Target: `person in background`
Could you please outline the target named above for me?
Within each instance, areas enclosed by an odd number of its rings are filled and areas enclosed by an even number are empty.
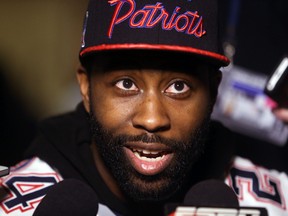
[[[259,166],[246,159],[235,155],[230,131],[210,118],[216,100],[221,77],[221,68],[229,65],[229,59],[223,55],[219,47],[218,10],[217,1],[203,0],[156,1],[152,0],[90,0],[84,22],[82,42],[79,57],[81,64],[77,73],[82,100],[74,111],[47,119],[40,123],[39,132],[25,154],[25,159],[11,168],[11,174],[0,179],[0,216],[31,215],[40,211],[43,203],[56,186],[70,179],[76,179],[91,187],[99,202],[97,215],[164,215],[164,206],[169,203],[182,203],[190,188],[200,182],[210,179],[217,179],[231,188],[241,206],[262,207],[267,209],[270,215],[288,215],[287,206],[288,195],[285,191],[288,187],[288,179],[286,174]],[[45,209],[53,216],[53,211],[75,207],[61,201],[61,193],[53,199],[59,199],[60,206],[51,206]]]

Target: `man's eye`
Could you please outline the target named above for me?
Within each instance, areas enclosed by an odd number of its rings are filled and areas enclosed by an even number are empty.
[[[181,81],[177,81],[175,82],[168,87],[165,91],[166,93],[179,94],[184,93],[190,90],[190,88],[185,82]]]
[[[132,80],[128,79],[125,79],[118,81],[116,84],[117,87],[123,90],[126,90],[135,91],[139,89],[137,87]]]

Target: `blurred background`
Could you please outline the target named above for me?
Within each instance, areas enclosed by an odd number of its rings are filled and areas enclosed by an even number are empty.
[[[31,140],[36,130],[36,122],[41,119],[73,109],[80,100],[80,96],[76,80],[76,70],[78,66],[78,53],[80,46],[82,30],[82,23],[88,0],[8,0],[10,1],[0,0],[0,96],[1,110],[0,124],[1,128],[0,137],[0,165],[12,165],[20,158],[22,152]],[[220,0],[221,7],[222,43],[227,43],[231,45],[230,54],[233,53],[233,65],[240,71],[259,78],[263,81],[275,68],[284,54],[288,53],[288,0]],[[286,148],[286,143],[276,144],[272,141],[266,142],[261,138],[248,135],[236,129],[241,136],[242,148],[238,151],[244,156],[254,157],[256,161],[272,167],[276,165],[281,170],[287,170],[285,161],[281,161]],[[280,158],[278,164],[267,161],[263,146],[270,155],[272,150]],[[259,154],[259,148],[264,153]]]
[[[86,9],[87,0],[27,0],[23,1],[19,0],[11,0],[7,1],[1,0],[0,15],[1,30],[0,39],[0,48],[1,76],[5,76],[9,85],[16,96],[25,100],[24,106],[28,110],[37,118],[41,118],[70,109],[75,105],[75,101],[79,100],[78,90],[75,86],[75,71],[78,65],[78,52],[80,45],[83,15]]]
[[[19,0],[0,0],[0,111],[0,143],[1,147],[0,156],[0,165],[12,165],[20,158],[23,151],[31,140],[36,131],[35,127],[38,120],[73,109],[80,100],[80,96],[75,76],[78,65],[78,53],[80,46],[82,31],[82,24],[84,15],[87,5],[88,0],[27,0],[23,1]]]

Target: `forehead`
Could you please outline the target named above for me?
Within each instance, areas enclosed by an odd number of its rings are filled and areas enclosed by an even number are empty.
[[[90,67],[92,71],[103,71],[101,72],[110,71],[120,70],[139,69],[151,69],[155,70],[185,73],[191,74],[193,76],[206,76],[211,70],[214,66],[194,56],[166,52],[156,51],[151,52],[147,51],[124,51],[119,52],[105,52],[100,54],[96,54],[87,59],[87,62]]]

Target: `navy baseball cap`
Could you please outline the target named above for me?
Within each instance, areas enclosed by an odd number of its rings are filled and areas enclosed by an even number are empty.
[[[218,0],[118,0],[90,0],[87,9],[84,22],[81,48],[79,56],[81,62],[88,56],[97,53],[114,51],[118,52],[130,50],[155,50],[173,53],[182,53],[197,57],[208,61],[219,66],[227,66],[230,62],[228,58],[223,55],[219,45]]]

